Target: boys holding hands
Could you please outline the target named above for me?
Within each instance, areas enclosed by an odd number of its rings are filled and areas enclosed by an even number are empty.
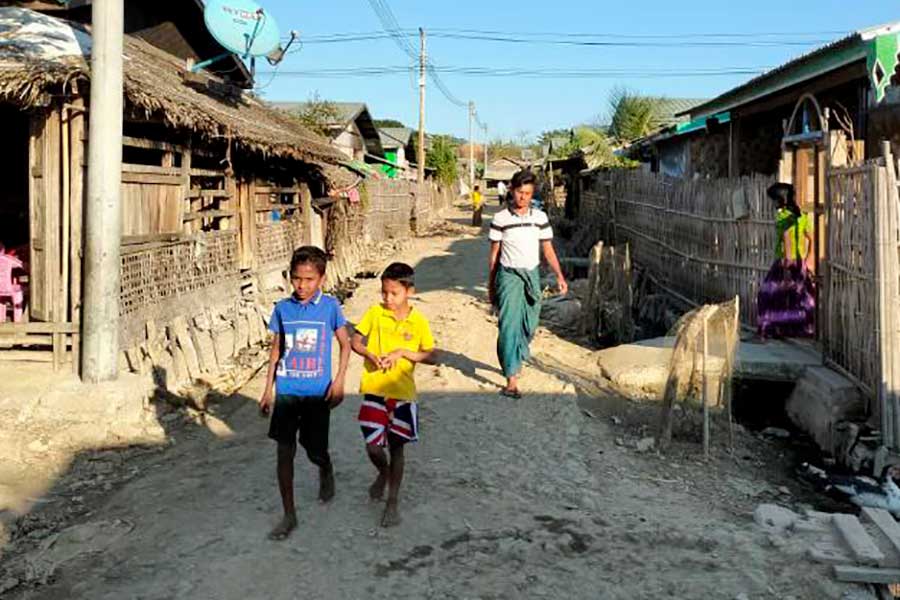
[[[388,496],[381,524],[386,527],[399,524],[399,489],[404,475],[404,444],[418,440],[418,414],[416,402],[416,388],[413,375],[416,364],[425,361],[434,353],[434,342],[427,319],[408,302],[414,291],[414,269],[403,263],[392,263],[382,274],[382,303],[371,307],[356,327],[352,340],[352,349],[365,359],[360,391],[365,395],[359,414],[359,421],[366,444],[367,455],[379,473],[369,489],[370,499],[381,500],[387,487]]]
[[[320,477],[319,500],[329,502],[335,494],[333,469],[328,449],[330,411],[341,403],[344,397],[344,382],[350,354],[350,340],[340,305],[334,297],[323,293],[322,288],[325,278],[326,254],[316,247],[306,246],[295,250],[290,265],[290,279],[294,294],[276,305],[269,323],[269,329],[273,335],[265,387],[259,403],[262,414],[272,414],[268,436],[277,442],[277,475],[284,512],[283,520],[269,533],[270,540],[284,540],[297,525],[293,486],[294,460],[298,440],[312,463],[319,467]],[[336,337],[340,346],[340,361],[335,380],[331,379],[332,336]],[[273,384],[278,395],[273,397]]]

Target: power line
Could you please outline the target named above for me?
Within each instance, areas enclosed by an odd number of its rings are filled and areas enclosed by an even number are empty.
[[[395,42],[401,50],[407,54],[411,59],[417,59],[416,49],[410,43],[408,30],[402,30],[392,10],[385,0],[368,0],[369,4],[382,24],[385,31]],[[434,61],[429,58],[426,62],[426,69],[433,82],[440,92],[450,103],[463,108],[468,105],[454,96],[438,75]]]
[[[429,65],[429,74],[433,76],[439,73],[475,77],[513,77],[559,79],[647,78],[658,77],[708,77],[742,75],[756,75],[767,71],[771,67],[731,67],[704,69],[678,70],[664,69],[568,69],[563,67],[525,68],[512,67],[508,68],[460,66],[440,67]],[[409,74],[415,67],[400,65],[380,66],[280,71],[280,75],[328,78],[342,78]],[[268,73],[263,70],[260,74]]]
[[[822,38],[804,40],[794,39],[762,39],[776,34],[729,34],[664,35],[594,34],[555,34],[561,36],[555,39],[528,34],[512,35],[507,32],[495,32],[479,30],[428,30],[432,37],[454,40],[477,41],[523,45],[557,45],[583,47],[648,47],[652,48],[743,47],[789,47],[819,45],[830,41]],[[389,32],[369,32],[312,36],[305,39],[308,44],[350,43],[383,39],[392,39],[401,44],[414,34],[408,30],[393,30]]]

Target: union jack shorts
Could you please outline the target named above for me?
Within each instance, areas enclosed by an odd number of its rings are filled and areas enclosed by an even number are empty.
[[[365,395],[360,410],[358,418],[366,444],[381,446],[386,446],[390,436],[392,442],[401,444],[418,440],[418,415],[416,403],[370,395]]]

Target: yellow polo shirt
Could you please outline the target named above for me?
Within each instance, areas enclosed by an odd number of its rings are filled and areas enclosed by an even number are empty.
[[[370,308],[356,327],[356,331],[367,338],[367,350],[373,354],[382,357],[395,350],[403,349],[415,352],[434,350],[434,340],[427,320],[417,309],[412,308],[405,319],[399,321],[392,312],[379,304]],[[406,359],[401,359],[394,367],[387,371],[382,371],[368,361],[365,361],[360,388],[361,393],[407,401],[415,401],[417,394],[413,375],[416,364]]]

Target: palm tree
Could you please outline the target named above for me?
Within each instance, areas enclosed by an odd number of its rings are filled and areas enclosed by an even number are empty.
[[[611,93],[609,102],[612,116],[609,131],[610,136],[621,142],[627,143],[646,136],[657,130],[661,124],[660,120],[659,109],[663,99],[653,97],[641,96],[623,88],[617,88]]]

